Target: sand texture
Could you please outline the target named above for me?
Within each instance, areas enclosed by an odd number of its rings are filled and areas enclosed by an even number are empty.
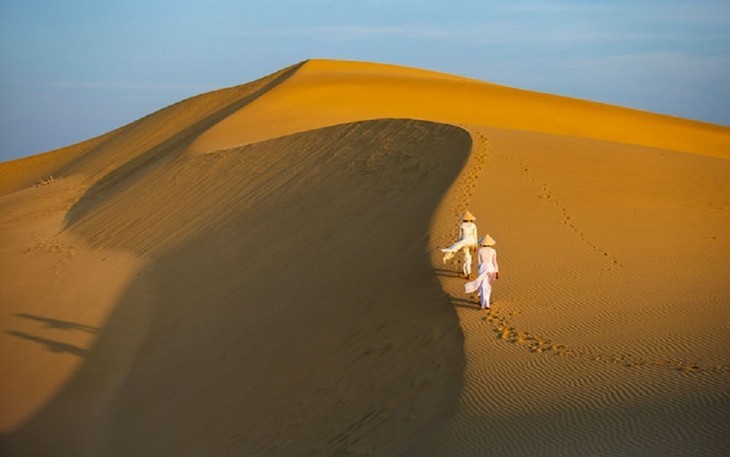
[[[15,456],[233,455],[237,456],[345,455],[534,456],[722,456],[730,454],[730,280],[730,128],[568,98],[531,92],[423,70],[369,63],[310,60],[247,84],[192,97],[95,139],[0,166],[0,454]],[[491,311],[480,311],[474,295],[464,295],[459,258],[445,265],[437,248],[452,243],[462,212],[473,211],[480,231],[496,238],[500,269]]]

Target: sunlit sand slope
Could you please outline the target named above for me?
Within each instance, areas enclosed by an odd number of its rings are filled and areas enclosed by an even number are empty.
[[[416,121],[380,120],[332,127],[208,155],[184,156],[118,180],[110,189],[102,182],[77,204],[83,211],[69,213],[68,229],[95,250],[131,252],[149,261],[128,284],[81,367],[63,389],[28,422],[6,438],[6,446],[17,455],[323,455],[372,453],[390,455],[423,448],[435,423],[451,409],[460,383],[462,342],[455,317],[431,270],[427,253],[428,229],[434,208],[463,165],[472,140],[461,128]],[[37,342],[23,339],[17,350],[35,350]]]
[[[111,250],[91,250],[83,239],[63,229],[68,208],[85,188],[79,179],[59,179],[50,184],[20,191],[0,198],[0,370],[0,433],[7,433],[27,421],[44,406],[82,364],[102,329],[106,316],[114,307],[127,285],[144,262],[131,253]],[[123,367],[126,361],[116,357],[113,363]]]
[[[729,160],[592,140],[486,128],[474,128],[475,145],[468,164],[436,216],[433,260],[445,291],[453,298],[464,332],[466,364],[463,389],[456,414],[440,432],[433,454],[446,456],[607,455],[646,456],[660,455],[727,456],[730,364],[728,353],[730,283],[727,279],[730,239],[726,234],[730,221],[730,164]],[[493,294],[493,312],[479,311],[473,297],[463,295],[463,280],[456,277],[457,265],[444,269],[434,247],[450,243],[457,220],[467,206],[477,217],[478,228],[496,238],[501,273]]]
[[[697,122],[592,102],[511,88],[479,81],[415,69],[378,64],[321,60],[308,61],[288,80],[268,93],[266,97],[235,113],[197,139],[191,146],[193,152],[207,152],[322,126],[370,118],[391,117],[412,118],[467,125],[471,124],[591,138],[730,158],[730,128]]]

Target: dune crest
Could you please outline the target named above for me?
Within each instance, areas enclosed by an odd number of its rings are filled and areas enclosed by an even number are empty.
[[[730,158],[730,128],[587,101],[522,90],[428,71],[381,64],[322,60],[306,61],[286,82],[267,93],[265,98],[236,112],[200,136],[188,149],[194,153],[205,153],[328,125],[385,117],[421,119],[467,126],[487,125],[493,127],[580,137]]]
[[[158,161],[170,151],[179,152],[181,145],[187,144],[208,128],[262,95],[292,75],[301,64],[297,64],[247,84],[202,94],[179,102],[101,136],[73,145],[26,158],[0,163],[0,195],[26,188],[51,176],[56,178],[78,175],[92,182],[104,178],[109,179],[145,166],[149,161]]]

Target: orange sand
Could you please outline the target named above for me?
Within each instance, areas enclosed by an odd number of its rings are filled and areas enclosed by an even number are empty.
[[[728,303],[730,128],[595,103],[531,92],[428,71],[378,64],[316,60],[292,67],[252,83],[194,97],[79,145],[0,165],[0,388],[0,450],[9,455],[638,455],[727,455]],[[479,229],[496,237],[501,269],[491,314],[477,310],[473,297],[464,296],[458,262],[443,266],[435,247],[451,243],[460,215],[467,207],[476,214]]]

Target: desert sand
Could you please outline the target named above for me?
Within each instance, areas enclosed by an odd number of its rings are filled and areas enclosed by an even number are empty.
[[[192,97],[89,141],[0,165],[0,452],[12,456],[245,455],[500,455],[647,455],[718,456],[730,454],[729,265],[730,251],[730,128],[581,100],[521,90],[425,70],[370,63],[310,60],[250,83]],[[437,248],[453,241],[461,213],[468,209],[476,215],[479,230],[496,238],[500,269],[491,311],[480,311],[473,296],[465,295],[458,261],[443,265]]]

